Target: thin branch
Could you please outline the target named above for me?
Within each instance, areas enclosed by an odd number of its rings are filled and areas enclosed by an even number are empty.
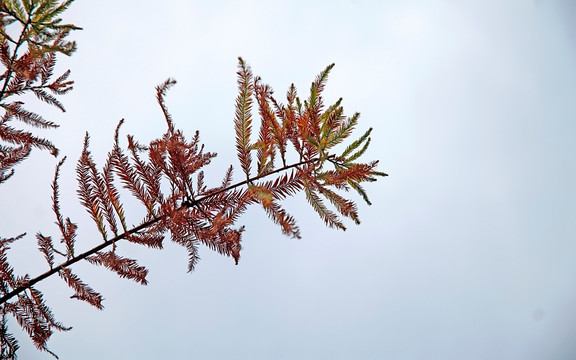
[[[27,31],[28,26],[31,24],[31,18],[29,14],[27,22],[23,24],[23,28],[17,43],[14,48],[13,54],[11,58],[8,70],[2,90],[0,92],[0,101],[2,101],[6,92],[7,87],[10,81],[11,77],[13,73],[13,65],[16,60],[17,56],[17,52],[19,48],[24,42],[24,37]],[[18,20],[21,20],[16,17]]]
[[[19,95],[19,94],[27,91],[34,90],[50,89],[50,84],[46,85],[43,85],[29,86],[16,90],[8,90],[4,91],[4,99],[8,98],[10,96],[15,95]]]
[[[236,184],[232,185],[228,187],[208,194],[198,199],[194,202],[190,202],[189,206],[194,206],[198,204],[208,198],[235,188],[252,182],[268,176],[279,172],[287,170],[291,168],[303,165],[310,163],[319,161],[319,157],[303,161],[280,168],[270,172],[265,173],[261,175],[253,177]]]
[[[68,267],[81,260],[125,238],[129,235],[144,229],[158,222],[164,218],[164,216],[160,216],[143,223],[122,234],[104,242],[101,244],[69,260],[63,263],[27,282],[26,285],[18,287],[0,298],[0,304],[4,303],[10,299],[41,281],[60,271],[64,268]]]

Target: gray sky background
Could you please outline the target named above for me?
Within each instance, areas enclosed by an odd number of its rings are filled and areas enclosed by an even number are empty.
[[[48,135],[68,157],[61,176],[63,212],[80,225],[78,248],[86,249],[100,241],[94,225],[75,199],[75,162],[80,154],[84,131],[90,131],[93,154],[102,166],[119,119],[126,118],[122,134],[131,133],[144,143],[164,133],[165,124],[155,100],[154,86],[172,76],[179,81],[166,98],[177,125],[191,135],[198,129],[208,150],[220,153],[209,169],[209,179],[219,182],[228,164],[236,164],[233,125],[237,57],[241,55],[281,98],[292,81],[306,98],[311,80],[330,63],[336,62],[324,96],[329,104],[342,96],[347,113],[362,112],[358,133],[373,126],[373,144],[366,157],[380,160],[380,169],[391,176],[366,187],[374,206],[359,205],[362,224],[343,232],[327,229],[301,196],[286,204],[301,226],[303,240],[289,239],[255,207],[239,221],[247,226],[240,265],[203,248],[196,272],[187,274],[187,252],[170,242],[162,252],[120,243],[119,252],[150,267],[149,286],[141,286],[84,263],[73,269],[106,298],[104,312],[68,298],[72,293],[60,279],[49,279],[39,286],[59,320],[75,329],[54,335],[49,347],[64,359],[526,359],[571,359],[576,357],[576,105],[576,7],[568,0],[450,1],[380,1],[358,0],[314,1],[78,1],[63,19],[85,29],[73,35],[80,47],[76,54],[59,62],[60,71],[71,68],[76,89],[62,99],[68,111],[63,115],[36,103],[35,109],[63,125]],[[2,237],[28,232],[29,236],[16,245],[10,256],[17,271],[36,275],[48,267],[36,247],[34,232],[58,235],[50,208],[50,184],[56,161],[46,153],[36,152],[0,190]],[[50,359],[50,355],[38,353],[13,321],[21,346],[20,359]],[[135,205],[126,207],[136,223],[140,210]]]

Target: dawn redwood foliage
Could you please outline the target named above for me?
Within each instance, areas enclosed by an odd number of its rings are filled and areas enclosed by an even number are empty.
[[[217,154],[205,150],[197,132],[190,138],[177,129],[164,101],[167,90],[177,82],[170,78],[156,88],[157,98],[167,126],[166,133],[147,144],[141,144],[130,134],[124,147],[120,141],[121,120],[116,128],[113,146],[101,168],[93,161],[87,133],[76,169],[79,200],[94,222],[103,242],[82,254],[74,251],[78,228],[70,218],[63,215],[60,208],[58,179],[65,156],[57,163],[52,183],[52,206],[59,234],[57,239],[39,232],[35,235],[39,249],[46,259],[48,270],[39,276],[15,275],[6,256],[11,243],[22,238],[25,234],[0,239],[0,359],[16,358],[17,342],[7,327],[7,315],[12,315],[40,350],[49,351],[46,343],[54,332],[71,330],[56,320],[35,284],[57,273],[73,291],[72,297],[102,309],[103,297],[72,271],[72,265],[80,261],[103,266],[123,277],[145,284],[148,271],[135,260],[119,255],[115,243],[122,240],[161,250],[166,237],[185,248],[189,256],[188,270],[193,271],[199,259],[198,246],[202,244],[239,262],[243,227],[235,224],[250,205],[260,205],[273,222],[279,225],[284,234],[297,238],[301,236],[295,220],[280,204],[283,199],[303,191],[310,204],[327,226],[345,230],[342,218],[347,217],[360,224],[356,204],[338,192],[354,190],[370,205],[362,184],[387,175],[376,170],[377,161],[359,162],[370,142],[370,129],[336,153],[335,147],[349,139],[359,120],[359,113],[345,116],[341,99],[328,107],[323,103],[322,93],[333,64],[320,73],[312,83],[309,96],[301,101],[293,84],[282,101],[275,98],[272,89],[253,74],[249,66],[239,57],[238,72],[238,89],[234,122],[236,145],[242,180],[233,182],[234,167],[230,166],[216,187],[204,183],[204,169]],[[51,80],[57,52],[69,55],[75,50],[75,43],[65,40],[70,31],[80,29],[72,25],[62,25],[59,16],[74,1],[38,0],[4,0],[0,5],[0,57],[4,70],[0,77],[1,84],[0,103],[4,113],[0,121],[0,183],[7,181],[13,174],[15,166],[27,157],[33,148],[45,149],[58,156],[57,148],[48,140],[11,125],[18,120],[33,127],[52,128],[57,125],[26,109],[24,103],[13,98],[32,92],[42,101],[65,110],[56,97],[72,89],[73,81],[67,81],[69,70],[55,80]],[[142,204],[146,214],[135,227],[128,227],[121,194]],[[257,111],[259,128],[253,133],[253,114]],[[19,32],[7,31],[11,25],[19,27]]]
[[[32,148],[48,149],[54,156],[58,156],[58,150],[49,140],[35,136],[29,132],[10,125],[11,121],[19,121],[36,128],[57,128],[57,124],[46,120],[41,116],[24,108],[24,103],[13,98],[26,93],[32,93],[39,99],[64,111],[64,107],[55,95],[63,95],[72,89],[73,81],[66,81],[71,71],[67,71],[55,79],[52,79],[57,52],[69,55],[76,50],[76,42],[64,40],[71,31],[81,29],[73,25],[63,24],[58,16],[68,8],[73,0],[65,1],[62,5],[55,1],[34,1],[30,0],[16,1],[1,0],[0,5],[0,61],[5,70],[0,76],[0,105],[5,112],[0,119],[0,140],[10,145],[0,144],[0,183],[6,181],[13,173],[13,167],[28,156]],[[10,26],[20,27],[20,31],[10,32]]]

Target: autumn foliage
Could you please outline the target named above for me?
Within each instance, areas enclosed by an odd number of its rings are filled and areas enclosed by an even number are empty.
[[[177,128],[164,102],[166,91],[176,83],[170,78],[156,88],[157,99],[166,123],[166,132],[148,144],[139,143],[133,136],[127,134],[125,146],[120,139],[122,120],[118,123],[114,136],[114,144],[102,166],[96,164],[91,153],[88,133],[76,167],[79,200],[94,222],[102,240],[99,245],[82,253],[75,252],[78,226],[60,211],[58,178],[65,156],[57,164],[52,183],[52,206],[59,235],[55,237],[40,233],[36,234],[39,249],[46,259],[48,270],[39,276],[15,275],[7,257],[8,246],[25,235],[0,239],[0,303],[2,314],[0,325],[1,358],[13,358],[19,345],[7,327],[7,315],[13,316],[40,350],[48,351],[47,341],[55,331],[65,331],[70,329],[57,321],[34,284],[57,273],[73,291],[72,297],[101,309],[103,297],[72,271],[72,265],[83,260],[95,265],[105,267],[123,277],[146,285],[148,270],[134,260],[119,254],[114,243],[123,240],[149,247],[162,249],[166,238],[182,246],[189,255],[188,270],[193,271],[199,259],[198,248],[201,244],[239,262],[244,227],[236,224],[249,205],[259,205],[284,234],[297,238],[302,237],[296,221],[281,205],[282,200],[301,192],[327,226],[345,230],[344,217],[360,224],[356,203],[340,194],[354,189],[365,202],[370,203],[362,184],[387,175],[376,170],[377,161],[363,162],[359,161],[370,143],[370,129],[354,140],[335,149],[351,137],[360,115],[345,116],[341,99],[330,105],[324,104],[322,94],[333,64],[322,71],[312,83],[308,97],[302,100],[292,84],[283,99],[276,99],[271,88],[254,75],[243,59],[238,58],[238,94],[235,105],[234,127],[239,169],[230,166],[216,186],[205,184],[204,170],[216,154],[205,150],[197,131],[191,138]],[[4,111],[0,124],[0,183],[9,180],[15,166],[27,157],[33,148],[47,149],[57,157],[57,149],[50,141],[10,125],[18,121],[37,127],[49,128],[57,125],[28,110],[15,97],[31,91],[42,101],[65,110],[55,95],[61,95],[72,89],[72,82],[67,80],[69,71],[51,80],[57,53],[72,54],[75,44],[66,40],[71,30],[80,29],[72,25],[61,25],[59,15],[73,2],[14,0],[0,4],[0,57],[4,70],[0,78],[3,82],[0,103]],[[126,198],[140,203],[146,214],[134,228],[127,225],[124,202]],[[7,29],[10,25],[20,25],[21,32],[18,38],[9,37]],[[234,174],[239,171],[241,180],[234,183]]]

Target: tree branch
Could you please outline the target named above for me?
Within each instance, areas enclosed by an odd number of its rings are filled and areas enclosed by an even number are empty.
[[[108,240],[89,250],[71,259],[30,280],[24,285],[17,287],[0,298],[0,305],[6,302],[15,296],[35,285],[37,283],[51,276],[65,268],[70,266],[123,239],[130,235],[142,230],[164,219],[165,215],[160,215],[137,226],[113,238]],[[225,188],[206,195],[194,201],[185,204],[180,208],[196,206],[210,198],[216,195],[233,189],[279,172],[285,171],[295,167],[319,161],[318,157],[292,164],[261,175],[253,177]]]
[[[125,238],[129,235],[135,233],[152,225],[163,219],[164,216],[160,216],[143,223],[122,234],[104,242],[93,248],[61,264],[27,282],[26,285],[20,286],[0,298],[0,304],[2,304],[11,298],[31,287],[37,283],[67,267],[68,267],[81,260]]]

